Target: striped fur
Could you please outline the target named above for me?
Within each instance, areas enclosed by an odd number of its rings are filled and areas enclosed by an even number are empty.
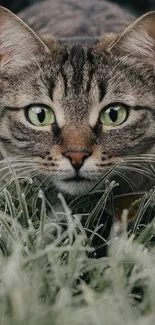
[[[155,74],[154,70],[155,42],[155,13],[146,15],[119,34],[114,34],[133,19],[115,6],[103,1],[96,0],[96,8],[94,2],[79,1],[78,6],[74,0],[62,1],[44,1],[40,6],[35,6],[20,14],[23,19],[28,22],[30,26],[41,33],[41,38],[21,20],[1,6],[0,13],[0,58],[1,62],[0,79],[0,139],[10,157],[16,157],[25,156],[31,163],[32,169],[51,177],[52,181],[58,189],[74,195],[87,191],[105,173],[106,169],[133,157],[148,154],[154,154],[155,132]],[[27,114],[29,107],[36,104],[51,108],[55,115],[55,123],[46,126],[38,127],[30,123]],[[100,115],[103,110],[119,104],[125,105],[127,112],[127,118],[123,123],[115,127],[107,127],[100,122]],[[123,175],[123,167],[115,176],[121,175],[120,186],[120,192],[129,191],[128,185],[124,185],[125,179],[142,189],[152,185],[139,172],[139,165],[134,176],[131,167],[126,169]],[[72,156],[80,161],[80,168],[72,164]],[[101,29],[105,32],[110,30],[114,33],[101,35]],[[110,19],[114,18],[114,10],[118,16],[110,24]],[[74,15],[79,13],[78,20],[74,19]],[[59,37],[54,39],[52,34]],[[43,11],[45,16],[41,19]],[[42,37],[43,31],[46,36]],[[66,39],[61,37],[70,36]],[[34,15],[35,10],[38,15]]]

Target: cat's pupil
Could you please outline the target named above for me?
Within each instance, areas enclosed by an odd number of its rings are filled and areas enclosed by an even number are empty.
[[[111,122],[116,122],[118,117],[118,111],[114,109],[110,109],[109,115],[111,120],[113,121]]]
[[[40,112],[37,114],[39,122],[42,123],[43,123],[43,122],[45,118],[45,110],[44,109],[40,109]]]

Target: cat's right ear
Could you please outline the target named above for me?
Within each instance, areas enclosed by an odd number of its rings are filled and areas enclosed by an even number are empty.
[[[133,23],[130,26],[126,28],[124,32],[119,35],[114,42],[113,41],[108,49],[109,50],[115,50],[121,54],[124,55],[128,55],[131,57],[136,57],[140,59],[138,60],[142,60],[146,63],[153,64],[154,66],[155,62],[155,11],[146,14],[142,16]]]
[[[0,6],[0,69],[11,69],[20,67],[28,64],[34,60],[34,63],[37,59],[38,53],[48,53],[49,50],[40,38],[36,35],[34,31],[30,28],[19,18],[7,9]]]

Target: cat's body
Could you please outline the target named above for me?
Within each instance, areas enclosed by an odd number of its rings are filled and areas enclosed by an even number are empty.
[[[89,1],[76,3],[76,1],[59,2],[51,0],[20,13],[22,18],[41,35],[41,39],[30,29],[13,15],[5,9],[0,8],[0,56],[1,62],[0,89],[0,138],[8,154],[15,157],[23,156],[30,173],[36,170],[50,176],[57,189],[75,195],[86,192],[98,179],[104,175],[108,168],[125,160],[117,169],[116,174],[119,178],[122,192],[128,191],[130,186],[124,184],[124,180],[135,185],[134,189],[148,189],[155,181],[147,182],[140,172],[139,163],[139,156],[154,153],[155,131],[154,125],[155,119],[155,12],[143,17],[120,34],[103,34],[108,31],[117,32],[133,19],[130,15],[123,16],[123,12],[116,7],[103,1],[96,1],[96,7]],[[101,20],[103,8],[116,8],[116,24],[109,24],[105,17]],[[66,11],[73,6],[79,13],[78,19],[76,11]],[[80,17],[83,12],[87,12],[87,20]],[[40,15],[46,19],[35,17],[34,10]],[[58,36],[59,40],[52,38],[51,34]],[[62,18],[63,10],[65,19]],[[55,7],[57,11],[51,9]]]
[[[103,34],[111,32],[118,33],[124,29],[128,25],[134,21],[135,17],[123,10],[118,6],[103,0],[81,0],[77,1],[73,0],[47,0],[37,4],[33,5],[19,14],[20,17],[34,30],[41,35],[45,35],[50,37],[53,36],[57,39],[59,38],[82,37],[88,38],[89,37],[103,36]]]

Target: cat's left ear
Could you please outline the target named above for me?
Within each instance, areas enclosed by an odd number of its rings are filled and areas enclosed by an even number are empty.
[[[7,9],[0,6],[0,69],[12,69],[20,67],[28,64],[33,61],[37,63],[38,53],[45,53],[49,52],[49,50],[40,38],[36,35],[34,31],[30,28],[19,18]]]
[[[115,50],[115,49],[121,53],[119,54],[125,54],[141,58],[146,60],[144,61],[153,64],[155,64],[155,11],[146,14],[142,16],[133,23],[128,27],[127,27],[123,33],[119,35],[116,41],[111,45],[109,50]]]

